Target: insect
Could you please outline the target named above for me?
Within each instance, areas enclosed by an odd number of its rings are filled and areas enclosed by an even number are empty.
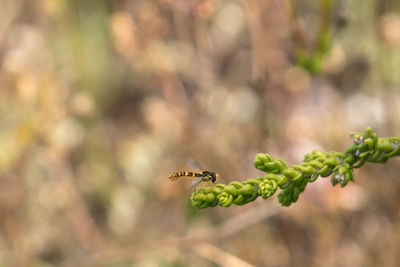
[[[194,188],[200,184],[202,181],[204,186],[208,183],[213,183],[214,185],[220,176],[220,175],[214,172],[207,171],[203,171],[202,168],[198,162],[194,159],[190,157],[190,158],[187,159],[187,163],[192,167],[196,169],[200,170],[200,172],[180,172],[174,173],[169,175],[169,178],[172,182],[180,178],[178,177],[191,177],[193,178],[189,184],[189,188]]]

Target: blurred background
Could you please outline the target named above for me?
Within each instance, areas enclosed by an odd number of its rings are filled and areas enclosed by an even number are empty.
[[[194,157],[208,170],[220,172],[222,183],[262,176],[252,165],[256,153],[265,152],[294,164],[301,162],[305,154],[315,149],[343,151],[352,144],[349,131],[363,131],[368,125],[381,136],[400,136],[400,74],[400,3],[395,0],[336,1],[246,0],[42,0],[35,1],[2,0],[0,16],[0,266],[400,266],[400,234],[400,161],[396,158],[383,165],[369,164],[356,171],[357,181],[344,188],[332,187],[328,179],[320,179],[309,185],[297,203],[287,208],[278,207],[276,196],[266,200],[259,199],[242,207],[196,209],[191,206],[187,178],[172,182],[167,177],[172,172],[193,170],[185,163],[188,156]]]

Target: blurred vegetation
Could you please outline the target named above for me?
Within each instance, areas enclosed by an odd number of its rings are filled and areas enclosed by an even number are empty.
[[[275,207],[276,200],[255,202],[242,207],[210,209],[199,211],[191,207],[186,181],[170,183],[168,173],[187,169],[185,158],[193,155],[205,168],[221,173],[223,183],[260,176],[251,163],[256,153],[267,152],[292,164],[301,161],[303,155],[315,149],[343,151],[349,144],[348,131],[365,129],[369,125],[381,136],[399,136],[400,86],[400,3],[394,0],[338,1],[214,0],[41,0],[35,1],[3,0],[0,11],[0,266],[216,266],[399,266],[400,235],[399,210],[400,190],[398,158],[382,166],[366,166],[356,172],[357,181],[343,189],[330,187],[329,181],[321,180],[305,190],[297,204],[285,209]]]

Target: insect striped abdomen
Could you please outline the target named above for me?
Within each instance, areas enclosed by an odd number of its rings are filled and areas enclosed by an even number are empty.
[[[178,178],[182,176],[181,173],[183,172],[176,172],[178,173],[174,173],[169,175],[169,179],[173,181],[178,179]]]
[[[198,173],[190,172],[176,172],[178,173],[174,173],[169,175],[169,179],[173,181],[178,179],[180,177],[185,177],[183,176],[190,177],[201,177],[203,176],[202,172]]]

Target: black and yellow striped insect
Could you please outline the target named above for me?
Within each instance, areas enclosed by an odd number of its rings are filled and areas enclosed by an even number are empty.
[[[188,177],[193,178],[189,185],[189,188],[194,188],[200,184],[202,181],[205,187],[206,183],[210,183],[215,184],[218,179],[219,179],[220,175],[214,172],[207,171],[203,171],[201,166],[200,165],[196,160],[192,158],[188,158],[187,163],[192,167],[196,169],[200,170],[200,172],[186,172],[188,171],[174,173],[169,175],[169,178],[172,182],[180,178],[178,177]]]

